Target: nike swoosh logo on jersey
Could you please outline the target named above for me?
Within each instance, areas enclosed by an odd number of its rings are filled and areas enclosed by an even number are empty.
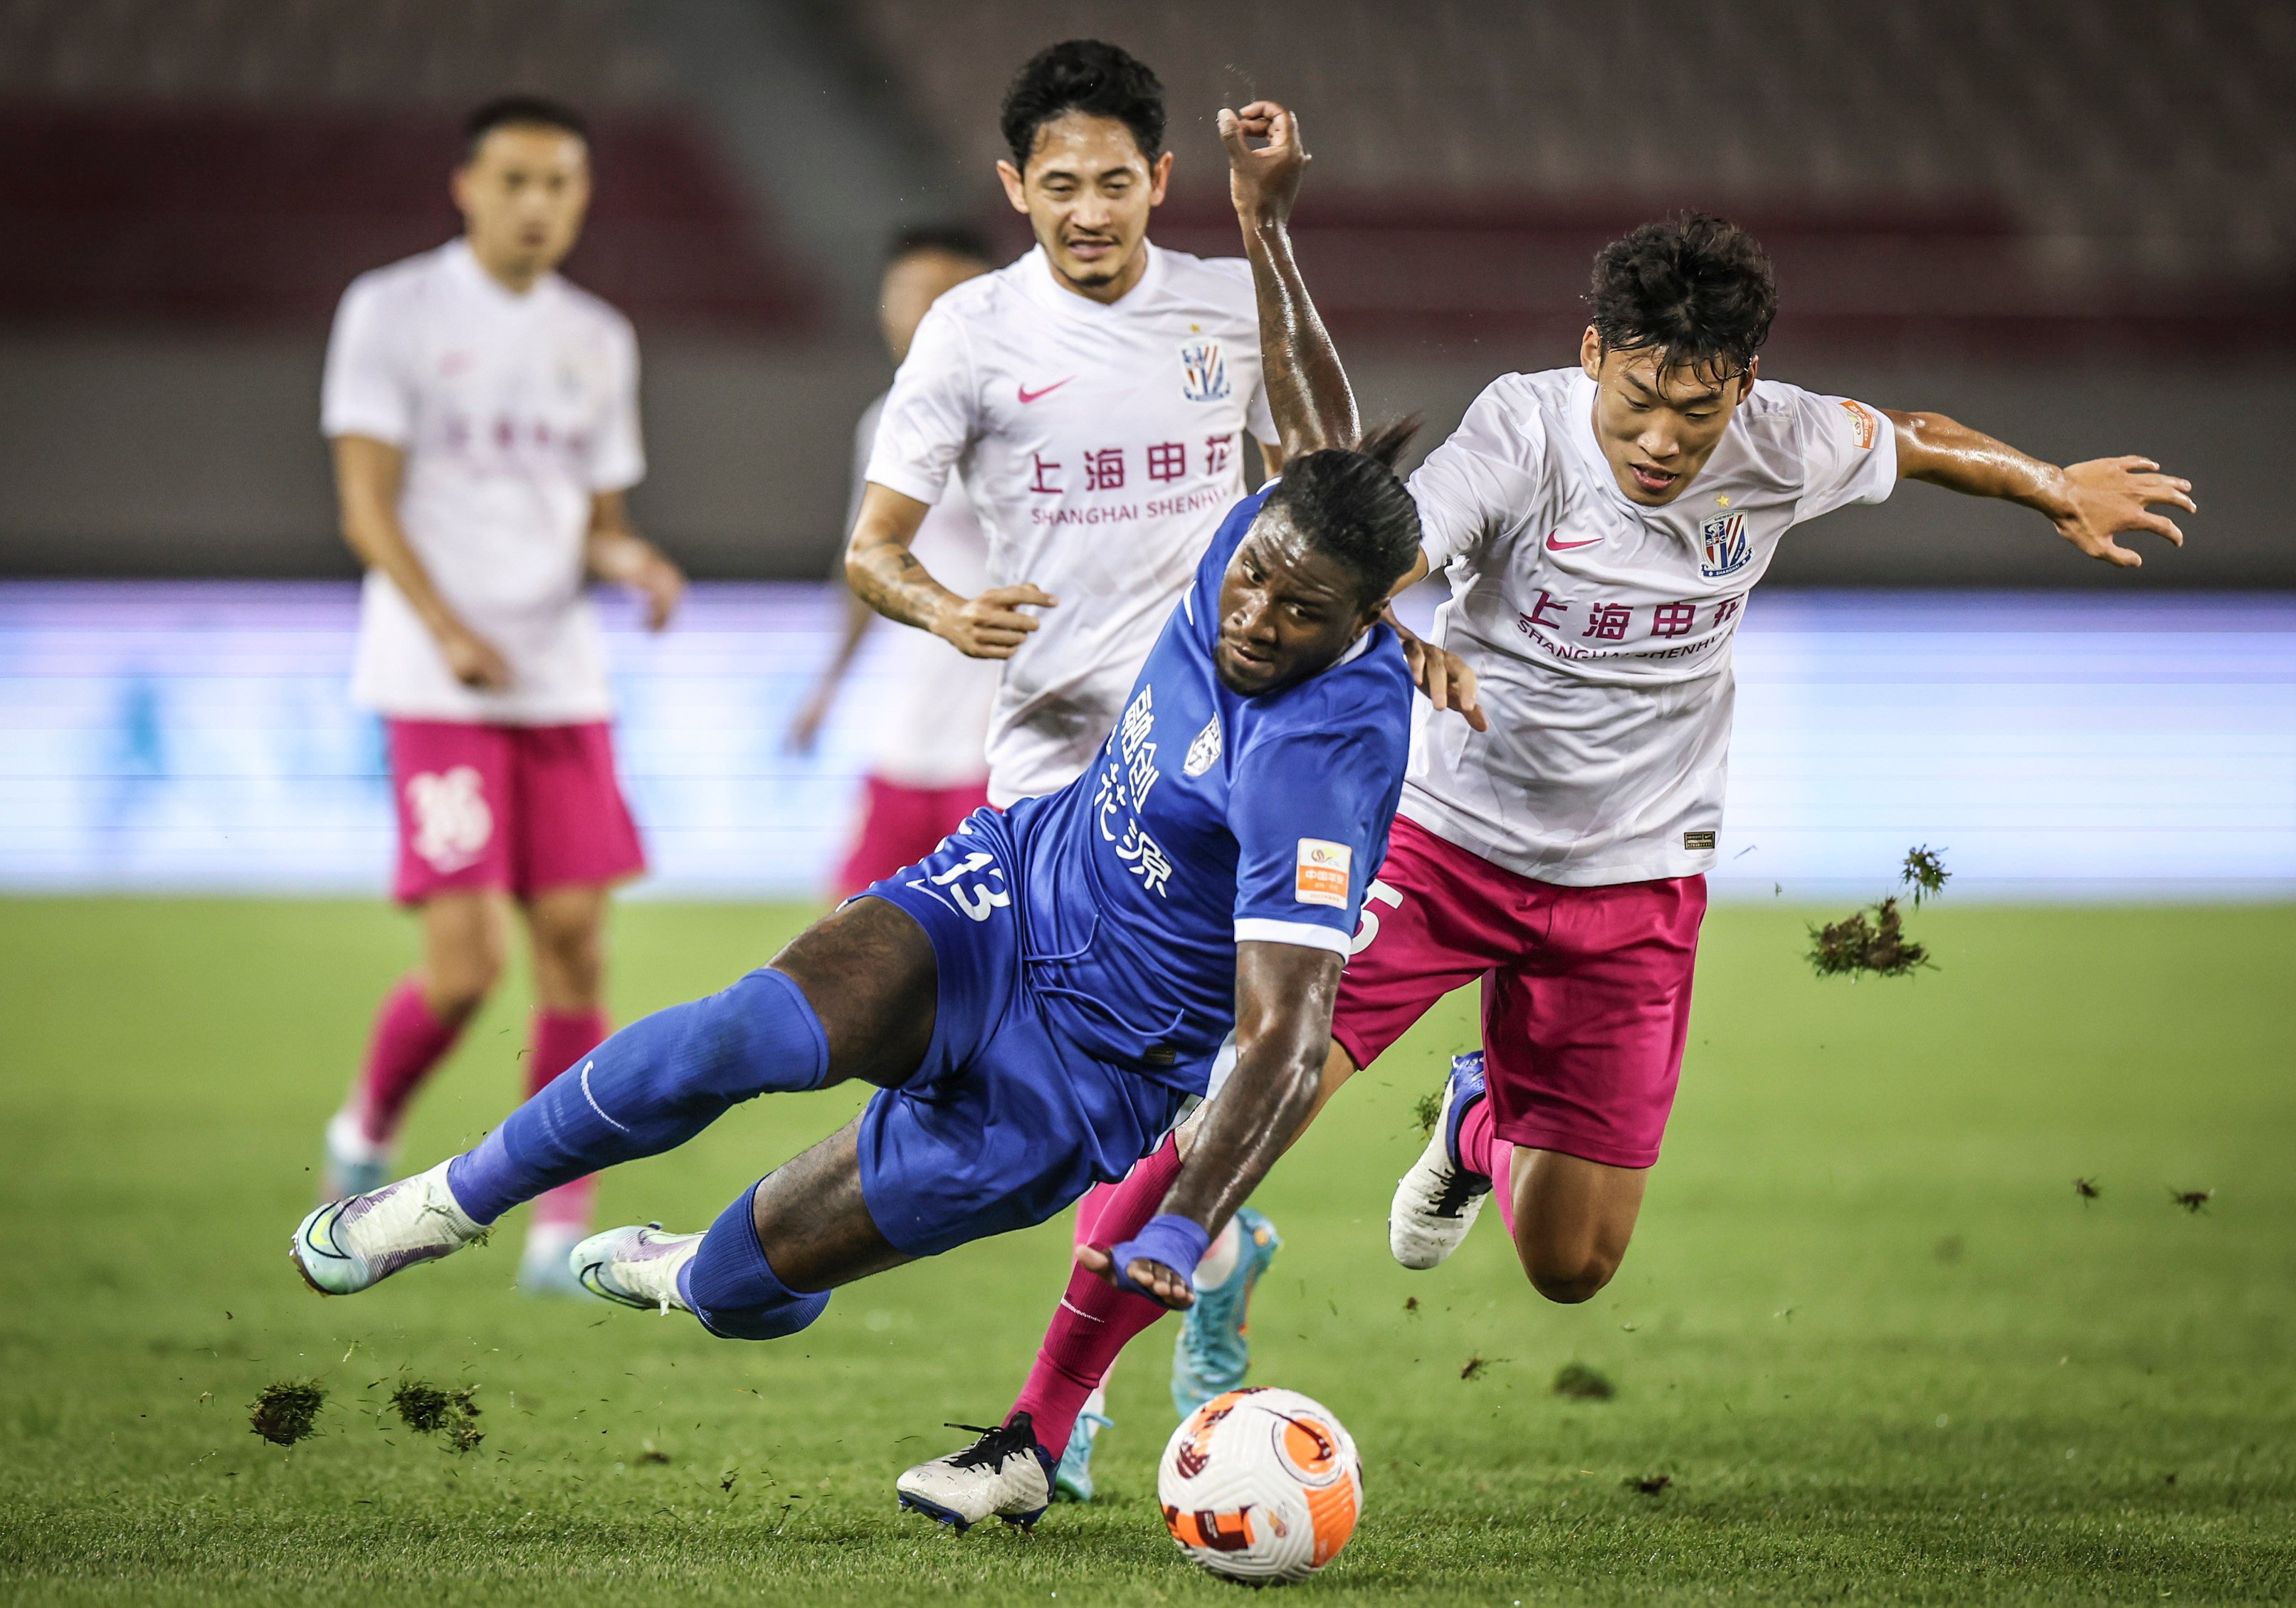
[[[1063,380],[1033,391],[1024,385],[1018,385],[1016,389],[1021,404],[1028,405],[1070,382],[1077,376],[1070,376]]]
[[[1589,538],[1586,540],[1564,543],[1555,540],[1560,534],[1559,529],[1550,533],[1546,542],[1546,549],[1552,552],[1562,552],[1598,544],[1603,537]]]

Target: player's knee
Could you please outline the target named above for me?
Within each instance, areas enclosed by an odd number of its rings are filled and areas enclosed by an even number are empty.
[[[683,1289],[695,1315],[710,1333],[719,1337],[758,1341],[778,1339],[801,1331],[816,1320],[830,1300],[830,1292],[796,1292],[783,1284],[767,1259],[754,1224],[755,1185],[734,1201],[715,1223],[685,1270]]]
[[[426,962],[425,997],[435,1013],[447,1022],[459,1023],[478,1012],[501,979],[504,963],[499,951],[486,944],[435,951]]]
[[[529,925],[538,983],[545,994],[594,1004],[601,987],[604,961],[603,926],[594,906],[569,911],[554,911],[545,905],[538,905],[529,912]]]
[[[1598,1249],[1562,1251],[1553,1247],[1526,1251],[1522,1260],[1531,1284],[1546,1300],[1562,1304],[1579,1304],[1592,1299],[1610,1282],[1617,1268],[1619,1259]]]

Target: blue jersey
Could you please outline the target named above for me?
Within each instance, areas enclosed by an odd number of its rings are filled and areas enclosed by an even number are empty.
[[[1055,1029],[1104,1061],[1201,1093],[1215,1053],[1234,1030],[1235,945],[1242,940],[1295,942],[1347,956],[1365,890],[1383,857],[1408,753],[1413,684],[1395,632],[1376,624],[1336,666],[1275,694],[1245,698],[1225,686],[1215,669],[1222,576],[1267,494],[1242,500],[1219,529],[1126,700],[1121,718],[1086,773],[1062,791],[1018,803],[1008,816],[1028,986]]]

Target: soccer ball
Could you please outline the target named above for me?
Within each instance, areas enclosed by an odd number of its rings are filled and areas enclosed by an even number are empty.
[[[1159,1468],[1159,1495],[1168,1530],[1183,1553],[1216,1576],[1252,1584],[1297,1582],[1316,1572],[1338,1554],[1354,1530],[1362,1504],[1362,1471],[1354,1442],[1334,1415],[1311,1399],[1294,1391],[1255,1387],[1229,1391],[1207,1401],[1182,1423],[1168,1443]]]

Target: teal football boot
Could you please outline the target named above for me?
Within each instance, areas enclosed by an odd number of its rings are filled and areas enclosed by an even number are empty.
[[[1096,1433],[1111,1425],[1112,1420],[1102,1413],[1088,1408],[1078,1415],[1054,1476],[1054,1499],[1089,1504],[1094,1499],[1095,1489],[1089,1465]]]
[[[1272,1261],[1282,1243],[1270,1220],[1248,1205],[1235,1214],[1240,1239],[1237,1263],[1226,1282],[1210,1290],[1199,1288],[1194,1304],[1187,1309],[1175,1351],[1171,1385],[1174,1405],[1183,1419],[1213,1397],[1242,1385],[1249,1366],[1248,1323],[1250,1300],[1255,1285]]]

